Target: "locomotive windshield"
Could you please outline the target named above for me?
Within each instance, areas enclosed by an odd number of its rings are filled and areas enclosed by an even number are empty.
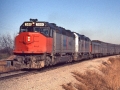
[[[24,26],[26,27],[21,27],[20,29],[20,33],[23,32],[37,32],[42,34],[46,36],[49,36],[50,31],[49,28],[45,27],[40,28],[42,27],[28,27]]]
[[[44,28],[34,27],[34,32],[39,32],[47,36],[49,36],[49,30],[46,28]]]
[[[47,22],[37,22],[36,19],[34,20],[35,19],[31,20],[29,21],[31,22],[27,21],[29,22],[24,22],[20,27],[20,32],[18,33],[25,32],[33,32],[40,33],[48,37],[53,37],[53,26],[51,29],[51,24],[50,24]]]

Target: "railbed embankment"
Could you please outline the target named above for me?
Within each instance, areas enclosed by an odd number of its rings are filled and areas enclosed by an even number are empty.
[[[97,69],[99,70],[91,70],[89,69],[87,70],[83,73],[82,74],[79,70],[75,71],[72,72],[73,77],[78,81],[77,83],[69,82],[71,83],[64,84],[62,85],[65,90],[120,90],[120,56],[115,56],[117,57],[112,58],[114,57],[109,58],[107,61],[103,61],[99,68]]]
[[[12,55],[6,59],[1,59],[0,62],[0,73],[12,71],[17,70],[17,68],[15,68],[12,64],[13,59],[15,56],[16,55]]]

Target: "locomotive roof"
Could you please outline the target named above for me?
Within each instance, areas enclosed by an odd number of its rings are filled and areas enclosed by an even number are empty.
[[[90,41],[91,41],[89,37],[87,37],[84,35],[82,35],[78,33],[74,32],[75,33],[82,39],[84,39]]]
[[[56,30],[56,32],[64,34],[64,35],[73,36],[73,33],[75,33],[70,31],[72,30],[68,30],[62,27],[58,26],[54,23],[51,23],[43,21],[39,21],[36,19],[30,19],[30,21],[25,21],[21,26],[25,24],[26,23],[32,22],[31,23],[33,22],[38,23],[44,23],[44,26],[46,26],[50,27],[54,30]],[[81,39],[90,40],[89,38],[85,36],[75,32]]]
[[[54,31],[55,29],[58,33],[62,33],[63,34],[72,36],[73,34],[71,31],[64,28],[56,25],[55,23],[51,23],[43,21],[37,21],[36,19],[32,21],[26,21],[20,26],[24,26],[25,22],[26,23],[32,22],[31,23],[33,22],[38,23],[44,23],[44,27],[45,26],[51,27]]]

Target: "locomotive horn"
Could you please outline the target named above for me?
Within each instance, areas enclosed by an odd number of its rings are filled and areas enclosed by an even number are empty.
[[[35,22],[39,20],[37,19],[31,19],[30,17],[30,21],[31,21]]]

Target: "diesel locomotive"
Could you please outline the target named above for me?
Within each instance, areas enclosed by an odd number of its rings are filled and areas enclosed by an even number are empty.
[[[54,65],[60,63],[65,63],[75,61],[92,58],[95,57],[100,57],[110,55],[119,54],[120,52],[120,45],[107,43],[97,40],[90,40],[90,38],[75,32],[73,32],[62,27],[57,26],[56,24],[42,21],[38,21],[37,19],[30,19],[30,21],[25,21],[20,27],[19,36],[18,34],[15,38],[15,42],[14,55],[16,55],[14,61],[20,64],[21,68],[42,68],[42,67]]]

